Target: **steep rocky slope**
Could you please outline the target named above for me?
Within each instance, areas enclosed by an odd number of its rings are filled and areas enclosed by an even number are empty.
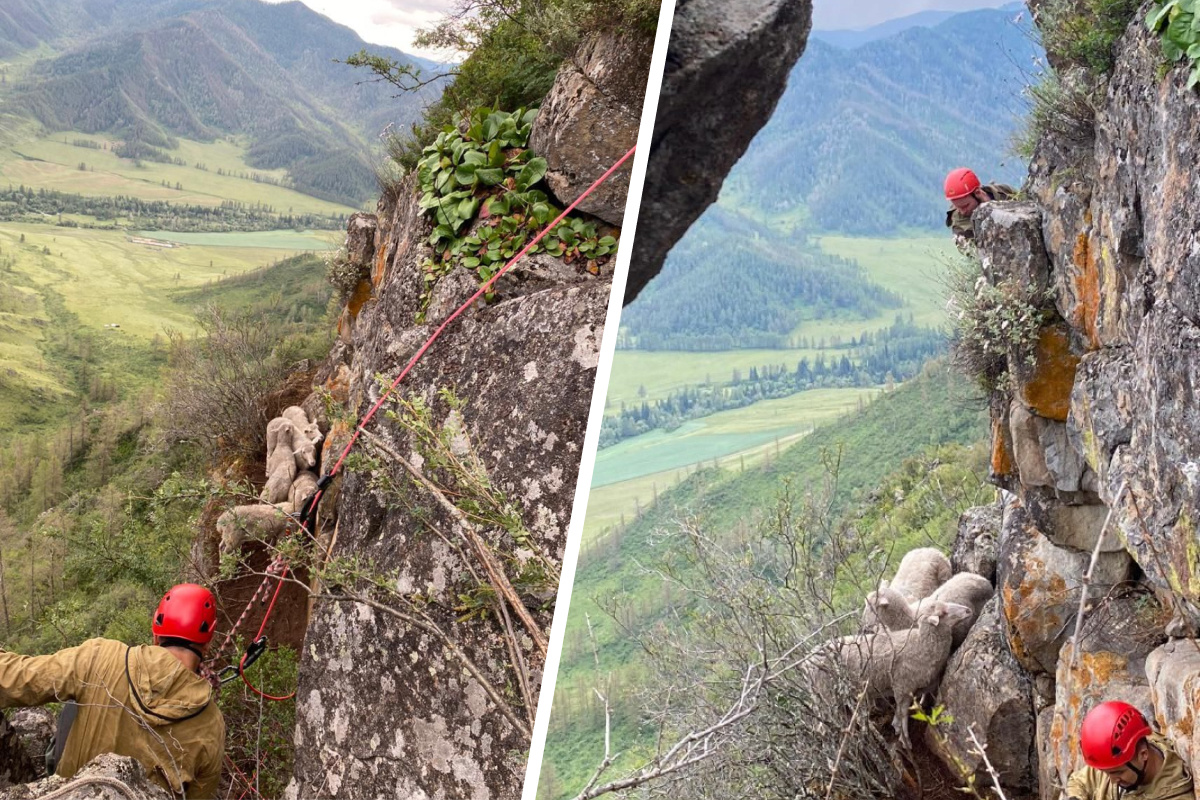
[[[320,601],[314,608],[304,646],[298,695],[295,772],[289,797],[513,797],[519,793],[544,655],[543,638],[549,628],[611,285],[611,262],[598,274],[543,254],[525,259],[497,285],[495,298],[459,316],[401,384],[397,395],[412,406],[395,416],[375,418],[357,449],[362,454],[339,488],[331,557],[345,568],[327,589],[336,596],[374,581],[377,605]],[[367,275],[343,311],[339,341],[319,376],[333,397],[357,420],[381,395],[380,375],[390,383],[430,334],[478,287],[475,275],[461,268],[438,280],[419,323],[430,229],[411,181],[381,200],[377,216],[355,215],[347,244],[350,259]],[[635,142],[651,42],[633,38],[589,43],[562,72],[534,127],[532,140],[550,164],[552,189],[563,202],[574,198]],[[506,573],[523,605],[499,610],[484,561],[462,533],[475,529],[494,566]],[[628,178],[618,179],[589,211],[619,225]],[[327,469],[355,423],[332,414],[322,461]],[[603,126],[605,136],[580,144],[580,134]],[[640,86],[620,77],[630,70],[641,70]]]
[[[1186,69],[1163,70],[1160,44],[1142,23],[1148,6],[1140,9],[1117,45],[1117,60],[1092,118],[1083,118],[1070,134],[1048,134],[1038,143],[1022,201],[984,205],[975,223],[985,279],[1041,312],[1042,326],[1034,336],[1001,343],[1012,380],[991,394],[993,480],[1008,492],[986,535],[998,539],[997,599],[949,667],[940,699],[957,718],[945,748],[974,767],[981,762],[970,751],[965,726],[973,722],[1001,773],[1008,797],[1057,798],[1070,772],[1081,765],[1076,737],[1082,714],[1102,700],[1120,699],[1137,704],[1174,742],[1195,773],[1200,766],[1200,743],[1193,734],[1200,682],[1200,542],[1197,537],[1200,419],[1196,411],[1200,377],[1200,213],[1192,201],[1200,187],[1200,96],[1185,87]],[[1078,640],[1074,639],[1084,588],[1088,593]]]

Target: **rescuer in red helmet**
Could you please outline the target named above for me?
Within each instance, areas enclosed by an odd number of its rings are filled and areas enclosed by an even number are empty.
[[[975,237],[971,214],[983,203],[994,200],[1011,200],[1016,194],[1016,189],[1005,184],[994,184],[982,185],[979,179],[972,170],[965,168],[956,168],[948,173],[944,182],[944,194],[954,207],[946,213],[946,226],[951,228],[961,246],[963,240],[971,240]]]
[[[1148,723],[1139,710],[1130,704],[1118,701],[1100,703],[1086,715],[1080,728],[1080,747],[1086,766],[1071,775],[1067,787],[1066,796],[1075,800],[1117,800],[1123,798],[1154,800],[1196,800],[1192,781],[1182,760],[1176,753],[1168,740],[1153,733]]]
[[[224,751],[225,724],[209,683],[198,671],[217,623],[216,601],[211,592],[197,584],[179,584],[165,593],[150,622],[155,644],[130,647],[119,641],[97,638],[47,656],[26,656],[0,651],[0,707],[31,706],[63,701],[74,712],[73,720],[59,723],[56,773],[69,778],[98,754],[111,753],[132,757],[142,764],[149,778],[175,794],[193,798],[213,798],[217,793]]]

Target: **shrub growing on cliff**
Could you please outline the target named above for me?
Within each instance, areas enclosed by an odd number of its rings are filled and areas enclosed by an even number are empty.
[[[1115,60],[1114,45],[1133,19],[1140,4],[1139,0],[1051,0],[1044,4],[1038,14],[1038,23],[1047,52],[1087,69],[1097,76],[1111,72]]]
[[[1094,124],[1098,103],[1099,87],[1085,70],[1077,70],[1064,81],[1054,70],[1046,70],[1040,82],[1026,88],[1025,92],[1033,103],[1021,129],[1014,134],[1012,149],[1025,160],[1032,160],[1038,142],[1045,136],[1051,135],[1072,146],[1083,145],[1090,141],[1094,132]]]
[[[298,353],[294,344],[283,339],[262,313],[233,313],[209,305],[196,314],[201,334],[190,340],[177,331],[169,333],[172,374],[169,380],[165,425],[168,437],[204,444],[214,456],[221,453],[253,459],[261,457],[265,449],[266,426],[269,421],[268,396],[282,385]]]
[[[420,206],[436,224],[428,240],[436,255],[424,263],[426,289],[422,301],[428,302],[433,283],[459,265],[476,272],[480,281],[488,281],[543,228],[561,213],[540,187],[548,164],[526,147],[536,111],[523,109],[510,113],[483,108],[466,117],[458,117],[425,149],[417,171],[421,195]],[[568,217],[528,252],[546,252],[572,262],[580,258],[594,274],[618,247],[614,236],[600,236],[594,223]]]
[[[1008,390],[1011,368],[1018,366],[1032,367],[1039,334],[1046,320],[1048,296],[1032,285],[1005,279],[993,284],[984,273],[978,257],[962,257],[951,264],[947,274],[948,308],[952,329],[951,355],[953,363],[960,371],[976,380],[985,391]]]

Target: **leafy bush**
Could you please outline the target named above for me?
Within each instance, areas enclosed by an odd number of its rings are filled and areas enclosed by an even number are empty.
[[[1186,57],[1191,67],[1187,84],[1188,88],[1194,88],[1200,80],[1200,2],[1196,0],[1158,0],[1158,5],[1150,10],[1145,21],[1150,30],[1158,32],[1162,38],[1163,55],[1169,63],[1174,63]]]
[[[537,187],[547,172],[547,162],[526,148],[536,111],[521,109],[511,113],[482,108],[465,118],[459,116],[425,150],[417,167],[422,209],[434,219],[435,227],[428,240],[436,255],[424,263],[426,288],[423,298],[426,303],[435,280],[459,266],[475,271],[481,281],[487,281],[542,228],[561,213]],[[616,237],[599,236],[595,224],[567,217],[531,250],[565,258],[569,263],[583,257],[592,272],[617,249]]]
[[[963,257],[951,264],[948,280],[949,298],[948,306],[953,332],[951,350],[953,363],[961,372],[975,379],[987,391],[1007,391],[1011,380],[1010,368],[1018,366],[1034,367],[1035,349],[1039,335],[1047,319],[1048,292],[1040,291],[1033,285],[1005,279],[994,284],[984,274],[978,257]]]

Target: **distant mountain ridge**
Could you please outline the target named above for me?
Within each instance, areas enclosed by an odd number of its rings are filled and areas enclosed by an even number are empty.
[[[161,146],[168,134],[205,140],[228,134],[248,134],[254,143],[249,154],[250,165],[265,169],[286,167],[300,190],[357,206],[376,192],[369,154],[370,144],[388,123],[403,127],[419,118],[423,105],[436,97],[437,88],[396,99],[393,87],[365,82],[366,75],[333,59],[343,59],[363,48],[432,71],[438,66],[393,49],[366,45],[352,30],[332,22],[298,2],[274,5],[248,0],[66,0],[54,4],[38,0],[12,0],[1,16],[0,47],[13,51],[45,43],[62,54],[38,62],[14,89],[14,102],[51,129],[135,134]]]
[[[845,49],[852,49],[874,41],[894,35],[915,27],[934,27],[962,12],[950,10],[927,10],[895,19],[864,28],[814,29],[810,35],[810,40],[818,40]],[[997,10],[1010,14],[1021,13],[1025,7],[1023,2],[1015,2],[1001,7]]]
[[[1042,51],[1031,31],[1027,13],[1019,23],[1016,14],[1003,9],[958,13],[932,28],[914,27],[849,51],[813,40],[792,73],[789,85],[773,115],[727,178],[721,200],[763,215],[784,215],[816,230],[868,235],[893,234],[908,229],[941,228],[946,206],[940,190],[946,170],[968,164],[984,179],[1018,183],[1026,169],[1018,158],[1006,155],[1012,133],[1020,124],[1027,105],[1021,90],[1033,80]]]

